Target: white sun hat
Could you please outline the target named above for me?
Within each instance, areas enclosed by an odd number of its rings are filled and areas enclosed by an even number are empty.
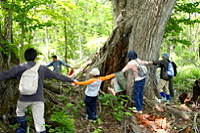
[[[89,73],[96,76],[101,74],[100,73],[100,72],[98,68],[93,68]]]

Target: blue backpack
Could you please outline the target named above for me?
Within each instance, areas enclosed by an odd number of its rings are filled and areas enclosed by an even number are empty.
[[[168,64],[167,70],[167,74],[171,77],[175,76],[174,75],[174,69],[171,62],[168,62],[166,59],[166,61]]]

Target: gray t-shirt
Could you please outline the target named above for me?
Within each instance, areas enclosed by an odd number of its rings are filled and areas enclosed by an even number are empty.
[[[38,84],[38,88],[36,94],[30,95],[21,95],[20,93],[19,101],[27,102],[31,102],[40,101],[44,102],[44,96],[43,87],[44,81],[43,83],[44,78],[48,78],[60,80],[65,82],[69,82],[71,83],[75,80],[68,77],[56,72],[54,72],[47,68],[46,66],[40,65],[39,70],[38,68],[39,79]],[[17,65],[12,68],[11,69],[0,73],[0,81],[1,81],[12,78],[18,78],[16,79],[20,80],[22,73],[26,70],[34,66],[36,63],[32,61],[24,63]]]

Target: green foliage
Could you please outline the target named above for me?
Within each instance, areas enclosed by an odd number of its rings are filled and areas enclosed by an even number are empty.
[[[113,106],[113,110],[110,113],[112,114],[113,118],[117,120],[118,121],[123,121],[123,118],[126,116],[131,116],[131,113],[130,112],[126,112],[124,109],[124,106],[127,101],[128,97],[127,95],[123,95],[117,96],[117,97],[110,94],[104,94],[100,96],[99,97],[100,101],[101,100],[103,105],[108,106],[112,105]]]
[[[34,46],[40,50],[42,54],[40,57],[42,63],[48,63],[50,58],[52,54],[56,54],[59,58],[63,60],[68,59],[73,59],[81,60],[84,58],[91,58],[100,48],[104,43],[110,34],[113,26],[113,22],[112,7],[111,1],[107,1],[101,0],[96,1],[88,0],[90,1],[80,0],[79,1],[69,0],[65,1],[61,0],[40,0],[42,1],[31,0],[27,1],[19,0],[13,1],[9,0],[5,2],[2,1],[0,6],[3,7],[0,11],[0,16],[2,25],[2,31],[7,28],[3,26],[5,18],[9,15],[9,10],[12,10],[12,27],[13,31],[12,35],[14,36],[13,40],[16,47],[15,52],[19,55],[24,52],[25,48]],[[64,31],[64,26],[66,26],[67,31]],[[22,26],[24,26],[24,29],[22,33]]]
[[[191,41],[189,41],[185,39],[175,39],[177,38],[169,40],[172,42],[170,43],[176,44],[181,43],[179,44],[183,44],[183,47],[187,47],[192,46],[192,45]]]
[[[16,45],[12,44],[8,43],[10,42],[5,41],[1,41],[0,43],[4,44],[4,46],[2,47],[0,47],[0,51],[5,54],[9,54],[11,50],[12,51],[18,51]]]
[[[194,2],[177,2],[177,3],[174,9],[175,9],[175,12],[192,13],[200,13],[200,9],[199,6],[200,2],[198,1]]]
[[[199,12],[200,14],[200,10],[199,6],[200,2],[196,1],[197,2],[179,1],[176,4],[173,12],[170,19],[167,24],[164,37],[168,45],[175,44],[173,45],[178,45],[180,44],[187,47],[192,46],[192,45],[194,41],[189,38],[188,39],[188,34],[186,30],[188,27],[187,26],[195,26],[195,24],[199,24],[200,23],[200,19],[198,17]],[[191,32],[191,29],[190,30]]]
[[[57,122],[60,126],[55,128],[56,129],[50,129],[49,132],[54,133],[74,133],[75,129],[74,123],[74,119],[72,119],[70,115],[67,115],[66,111],[61,110],[57,109],[56,110],[51,116],[51,121]]]
[[[192,92],[192,90],[194,83],[196,79],[199,79],[200,75],[200,68],[190,65],[191,66],[185,66],[181,67],[178,69],[178,73],[176,77],[174,77],[174,80],[175,88],[178,90],[186,92]]]

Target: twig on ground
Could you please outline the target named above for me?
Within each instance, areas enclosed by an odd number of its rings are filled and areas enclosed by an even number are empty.
[[[126,129],[127,131],[126,126],[126,121],[125,119],[124,126],[124,133],[126,133]]]
[[[170,112],[170,114],[171,114],[173,119],[170,125],[172,125],[167,127],[172,129],[169,130],[173,129],[173,128],[175,124],[175,119],[176,119],[173,113]]]
[[[99,100],[99,116],[100,116],[102,108],[101,106],[101,102]]]

